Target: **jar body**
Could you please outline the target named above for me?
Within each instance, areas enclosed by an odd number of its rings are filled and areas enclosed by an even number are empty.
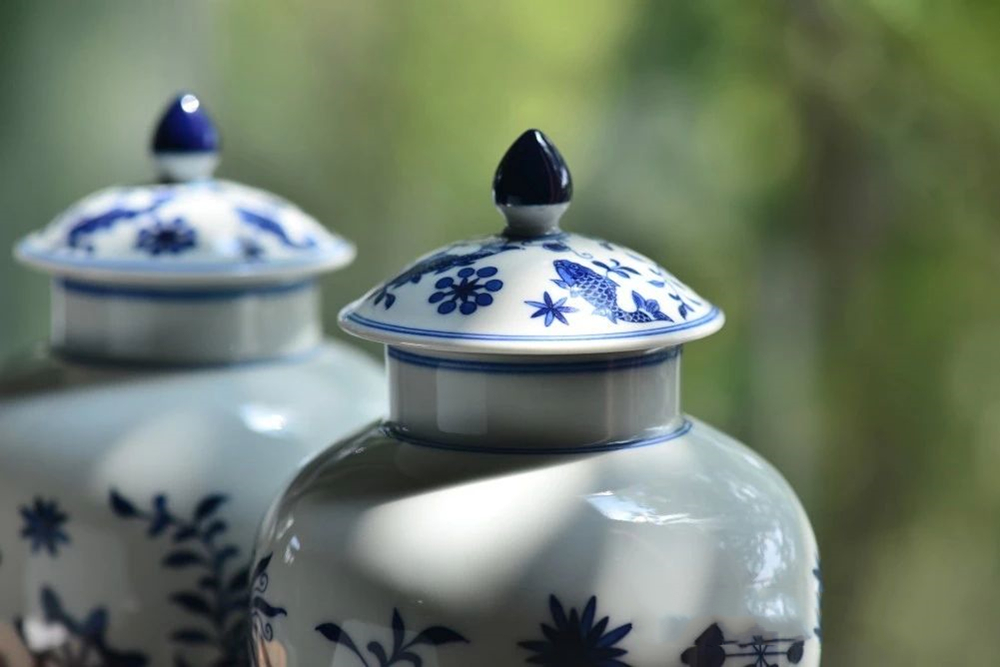
[[[270,361],[184,369],[149,369],[82,364],[46,356],[0,382],[0,663],[8,665],[224,665],[244,663],[249,554],[258,522],[274,495],[302,461],[331,441],[376,418],[383,410],[383,376],[374,362],[346,345],[326,341],[311,352]]]
[[[793,491],[774,469],[746,447],[702,423],[684,418],[668,432],[598,452],[557,452],[521,439],[517,453],[433,446],[404,440],[389,427],[378,427],[326,451],[305,467],[267,515],[257,544],[253,620],[254,652],[261,664],[359,666],[413,664],[414,655],[423,665],[497,667],[528,663],[565,667],[597,665],[665,666],[818,665],[820,653],[818,556],[811,527]]]

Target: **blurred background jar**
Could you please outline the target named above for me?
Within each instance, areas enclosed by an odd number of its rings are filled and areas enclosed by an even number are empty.
[[[158,177],[154,183],[106,188],[80,200],[43,229],[22,239],[16,250],[19,260],[52,275],[50,344],[14,362],[0,380],[0,634],[0,663],[9,664],[27,651],[39,665],[246,665],[252,538],[261,515],[280,486],[307,456],[383,413],[382,371],[366,354],[322,337],[318,277],[353,260],[355,247],[290,203],[265,191],[212,177],[220,149],[219,135],[197,96],[180,94],[164,112],[151,143]],[[53,159],[53,174],[71,158]]]

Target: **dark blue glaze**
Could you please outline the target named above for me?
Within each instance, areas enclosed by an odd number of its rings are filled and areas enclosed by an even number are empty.
[[[287,233],[279,221],[263,212],[254,211],[241,207],[236,207],[235,211],[243,222],[262,231],[273,235],[279,239],[282,244],[288,247],[299,249],[309,249],[316,247],[316,240],[308,237],[299,242],[294,241]],[[244,246],[244,255],[246,251]]]
[[[600,619],[596,617],[597,597],[591,596],[581,612],[571,607],[568,613],[555,595],[549,595],[549,606],[552,623],[540,623],[543,639],[520,641],[517,645],[534,653],[525,662],[551,667],[629,667],[621,659],[629,652],[617,645],[633,630],[631,622],[608,630],[610,617],[606,616]]]
[[[497,169],[493,184],[494,201],[498,206],[524,206],[551,205],[569,202],[572,196],[572,180],[568,167],[558,150],[540,130],[532,129],[522,134],[511,146],[503,157]]]
[[[21,536],[30,542],[32,554],[46,549],[51,556],[57,556],[60,545],[70,543],[69,535],[64,531],[64,525],[69,518],[67,514],[61,510],[55,500],[47,501],[37,496],[31,506],[25,505],[20,508],[21,515],[24,520],[24,525],[21,531]]]
[[[617,300],[618,283],[608,277],[609,273],[618,269],[611,269],[599,262],[594,263],[606,267],[604,276],[578,263],[567,260],[555,260],[553,264],[559,278],[552,280],[554,284],[569,291],[571,297],[579,296],[594,307],[593,314],[607,318],[611,322],[648,323],[656,321],[673,322],[673,319],[662,312],[658,302],[653,299],[648,299],[633,290],[631,296],[636,309],[632,311],[626,311],[619,306]],[[628,275],[623,270],[621,275]]]
[[[405,641],[406,627],[399,610],[394,608],[391,622],[393,635],[392,646],[383,646],[379,641],[371,641],[364,643],[362,639],[358,639],[367,650],[372,660],[366,658],[359,645],[339,624],[328,622],[319,625],[314,629],[329,641],[339,645],[353,653],[358,659],[358,663],[364,667],[386,667],[405,664],[415,666],[423,665],[423,661],[419,654],[422,646],[439,646],[452,643],[469,643],[469,640],[457,632],[444,626],[430,626],[421,631],[411,640]]]
[[[197,97],[189,93],[181,93],[165,110],[155,131],[152,148],[154,153],[198,153],[215,152],[219,150],[220,142],[219,133]]]
[[[137,208],[129,208],[122,204],[95,216],[82,218],[71,227],[67,234],[67,246],[75,248],[93,249],[87,241],[91,235],[103,230],[111,229],[120,222],[130,220],[143,215],[153,213],[163,205],[174,199],[174,195],[170,193],[161,193],[156,195],[149,205]]]
[[[491,306],[494,300],[492,294],[502,290],[503,281],[493,277],[499,272],[496,268],[487,266],[477,269],[466,267],[459,270],[455,277],[446,276],[438,280],[435,284],[436,291],[428,298],[429,303],[437,304],[437,313],[445,315],[457,310],[463,315],[470,315],[476,312],[478,308]]]
[[[685,650],[681,656],[681,662],[692,667],[723,667],[731,657],[734,667],[777,667],[783,664],[798,664],[803,659],[805,638],[782,638],[773,635],[767,636],[759,634],[740,640],[727,639],[718,624],[713,624],[696,639],[693,646]]]

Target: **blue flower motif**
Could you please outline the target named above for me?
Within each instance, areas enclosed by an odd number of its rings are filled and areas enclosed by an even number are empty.
[[[502,289],[504,283],[498,279],[489,279],[496,275],[498,271],[495,267],[484,267],[478,270],[468,267],[458,270],[457,278],[447,277],[439,279],[435,284],[437,291],[432,294],[428,301],[432,304],[438,303],[437,312],[443,315],[451,313],[457,308],[462,315],[471,315],[480,307],[486,307],[492,304],[494,299],[490,293],[494,293]]]
[[[519,646],[535,653],[526,662],[550,667],[629,667],[619,659],[627,654],[627,650],[614,646],[633,630],[630,623],[606,632],[610,617],[603,617],[595,623],[597,598],[592,595],[581,614],[573,607],[567,614],[559,600],[553,595],[548,599],[554,627],[543,623],[540,627],[545,639],[518,642]]]
[[[196,246],[196,231],[180,218],[168,223],[157,222],[153,228],[140,230],[136,244],[137,248],[155,256],[165,253],[178,254]]]
[[[30,541],[32,554],[45,549],[53,556],[57,555],[60,543],[68,544],[71,540],[63,529],[63,525],[68,519],[68,515],[59,509],[56,501],[47,502],[37,496],[34,501],[33,507],[23,506],[19,510],[25,522],[20,535]]]
[[[239,239],[240,252],[245,261],[256,261],[262,259],[265,254],[263,246],[255,239],[248,237]]]
[[[564,297],[554,302],[546,290],[543,294],[543,302],[535,301],[526,301],[523,303],[539,309],[531,315],[531,318],[545,317],[545,326],[548,327],[556,320],[568,325],[569,323],[563,313],[568,313],[577,312],[576,308],[564,305],[568,297]]]

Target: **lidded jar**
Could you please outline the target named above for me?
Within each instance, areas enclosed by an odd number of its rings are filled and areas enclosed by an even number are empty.
[[[389,419],[326,450],[303,469],[268,513],[258,540],[252,618],[254,656],[263,664],[363,667],[422,664],[443,667],[508,667],[522,663],[557,667],[818,665],[820,655],[818,558],[812,530],[799,502],[779,473],[744,445],[680,411],[681,345],[718,331],[724,315],[656,262],[615,243],[562,231],[558,223],[571,198],[571,176],[560,154],[540,131],[523,134],[503,157],[494,181],[494,200],[507,222],[500,234],[453,244],[425,256],[341,311],[341,326],[357,336],[386,343],[390,388]]]
[[[156,130],[152,146],[159,179],[153,183],[109,188],[88,196],[17,246],[17,258],[52,275],[52,329],[49,350],[3,375],[0,386],[0,665],[245,665],[252,539],[262,513],[300,462],[333,440],[384,414],[384,377],[377,364],[351,347],[322,338],[317,281],[320,274],[347,265],[355,255],[353,246],[292,204],[264,191],[211,176],[219,158],[219,135],[197,97],[184,93],[169,105]]]

